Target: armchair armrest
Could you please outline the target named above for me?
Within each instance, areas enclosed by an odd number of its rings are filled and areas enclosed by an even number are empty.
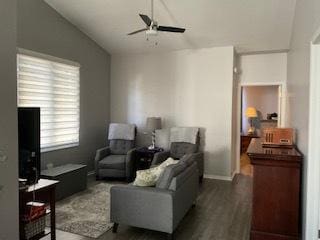
[[[122,224],[156,230],[166,232],[172,232],[173,227],[173,204],[174,192],[170,190],[160,189],[152,187],[138,187],[131,185],[124,185],[120,186],[113,186],[111,189],[111,202],[110,217],[112,222]]]
[[[134,148],[132,149],[127,152],[126,161],[126,173],[127,179],[128,181],[132,180],[133,176],[134,161],[135,161],[136,148]]]
[[[101,160],[109,155],[110,155],[110,149],[109,147],[105,147],[100,149],[99,148],[96,152],[95,159],[95,170],[97,175],[98,171],[98,164],[100,160],[101,162]]]
[[[168,158],[170,157],[170,151],[162,151],[164,152],[159,152],[155,154],[151,164],[151,166],[157,165],[163,162]]]
[[[191,154],[192,158],[196,161],[198,166],[199,176],[203,176],[204,170],[204,153],[202,152],[197,152],[199,153],[195,153]]]

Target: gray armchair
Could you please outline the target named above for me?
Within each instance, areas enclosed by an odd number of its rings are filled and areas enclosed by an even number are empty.
[[[175,159],[181,159],[184,155],[188,154],[192,154],[192,158],[196,161],[198,166],[199,176],[200,181],[202,181],[204,172],[204,156],[203,152],[199,152],[199,146],[200,138],[198,133],[197,138],[197,140],[195,144],[186,142],[172,142],[170,146],[170,150],[161,152],[155,154],[151,165],[154,166],[159,164],[166,160],[167,158],[171,157]]]
[[[121,139],[110,139],[110,133],[109,135],[109,146],[96,150],[95,162],[95,166],[96,178],[98,179],[106,177],[121,178],[125,178],[129,181],[133,179],[134,158],[135,150],[134,148],[135,144],[135,140]],[[108,131],[110,132],[110,127]],[[116,137],[119,138],[119,135]],[[135,137],[135,131],[134,134]]]

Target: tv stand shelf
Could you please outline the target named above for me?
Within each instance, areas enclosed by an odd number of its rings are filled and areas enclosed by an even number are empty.
[[[50,230],[46,229],[44,232],[37,235],[30,239],[34,240],[38,240],[50,234],[51,236],[51,240],[56,240],[56,235],[55,212],[55,193],[56,185],[60,182],[54,180],[40,179],[37,184],[31,185],[25,188],[19,190],[19,206],[20,216],[24,210],[27,202],[33,201],[33,192],[35,192],[35,201],[44,203],[49,205],[50,208],[45,215],[50,214]],[[22,228],[23,224],[20,224],[20,240],[24,240],[23,233],[24,229]]]
[[[45,237],[50,234],[51,234],[50,230],[46,229],[44,232],[37,235],[27,240],[39,240]]]

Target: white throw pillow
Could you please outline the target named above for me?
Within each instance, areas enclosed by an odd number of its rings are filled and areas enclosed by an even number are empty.
[[[144,170],[140,170],[136,172],[136,177],[134,183],[133,181],[133,185],[138,186],[145,186],[143,187],[150,186],[155,186],[157,181],[162,173],[166,167],[172,164],[176,164],[180,161],[179,160],[175,160],[172,158],[168,158],[168,159],[159,165],[153,168],[148,169]]]

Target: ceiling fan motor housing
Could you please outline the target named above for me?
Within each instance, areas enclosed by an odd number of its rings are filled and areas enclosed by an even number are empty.
[[[158,32],[156,28],[154,29],[150,29],[146,30],[146,35],[151,36],[155,36],[159,33]]]

